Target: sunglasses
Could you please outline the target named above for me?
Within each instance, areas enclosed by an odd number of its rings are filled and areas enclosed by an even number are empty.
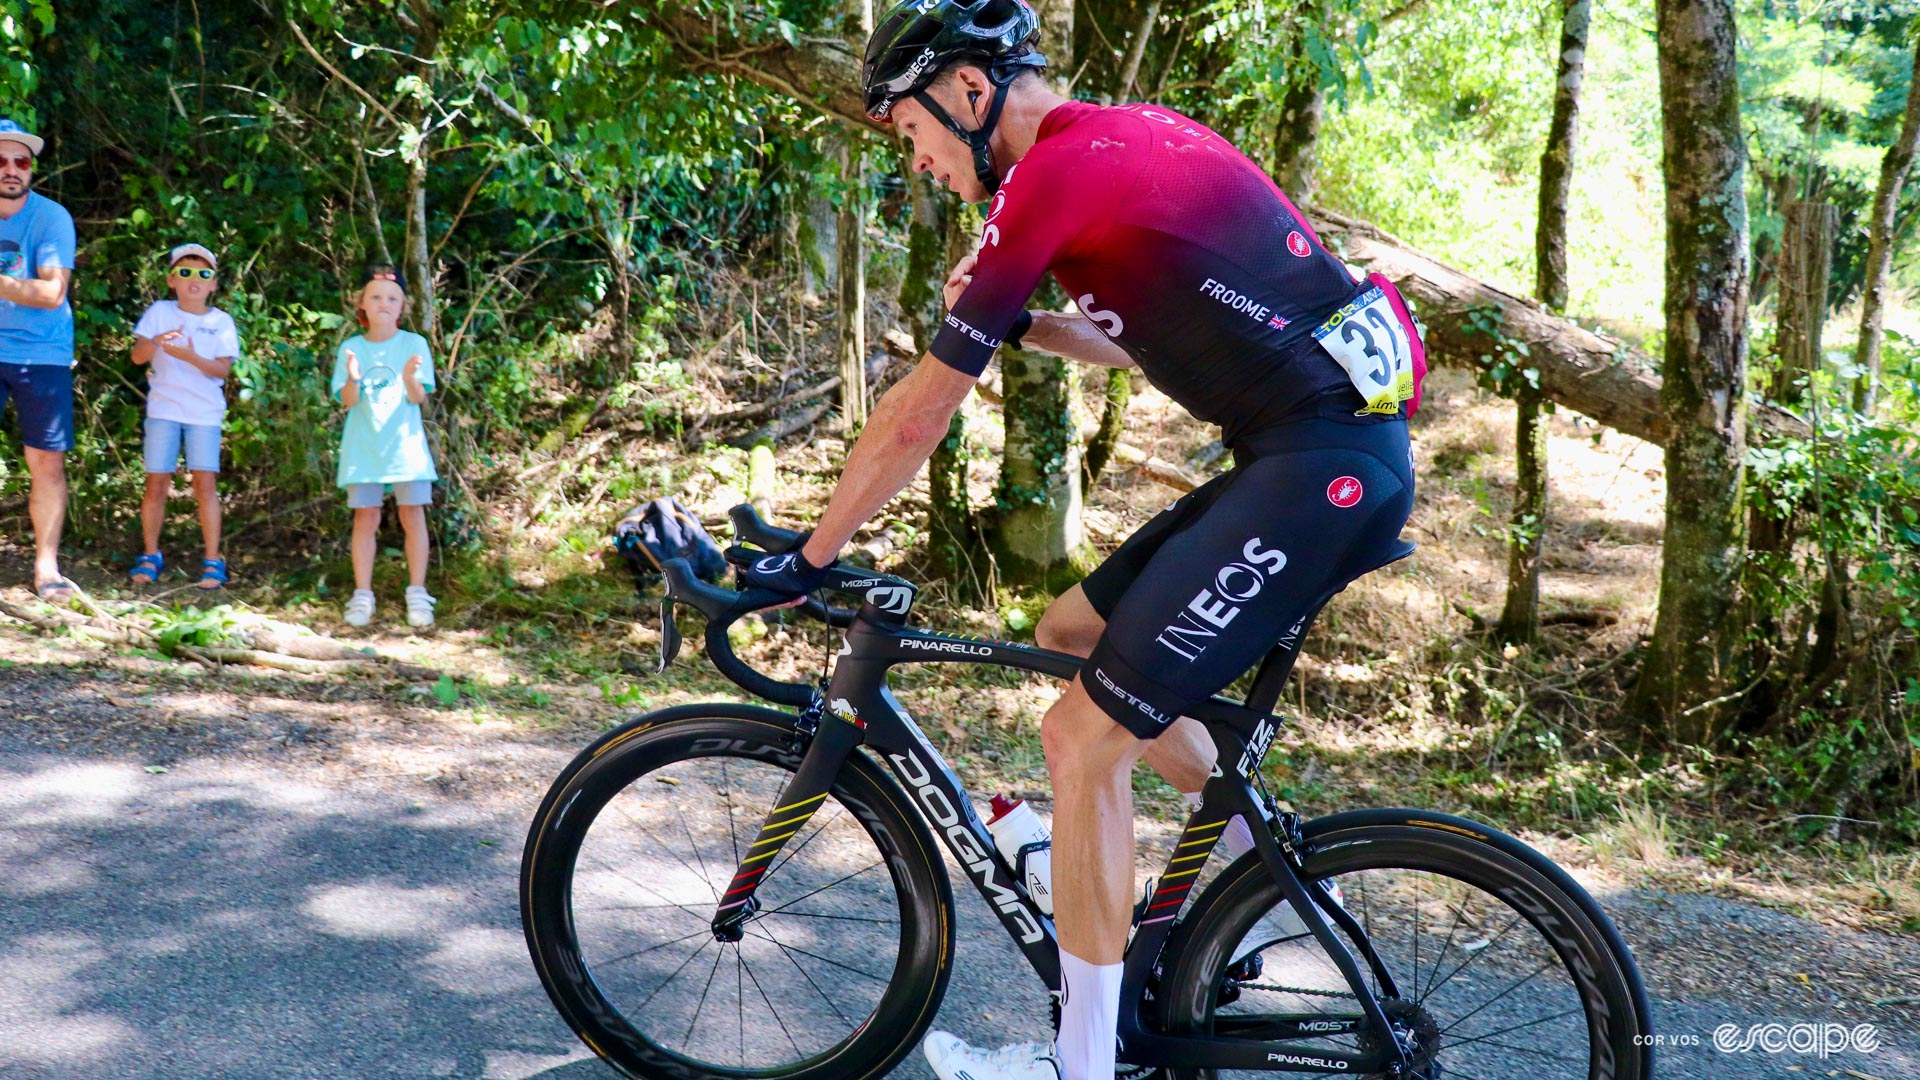
[[[34,158],[30,156],[9,156],[0,156],[0,164],[10,164],[16,171],[31,171],[34,163]]]
[[[176,267],[171,271],[172,275],[184,279],[190,279],[197,278],[201,280],[210,280],[216,276],[217,271],[208,268]]]

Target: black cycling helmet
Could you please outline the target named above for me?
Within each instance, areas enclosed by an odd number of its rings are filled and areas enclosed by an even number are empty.
[[[1046,58],[1033,48],[1038,36],[1038,17],[1023,0],[900,0],[880,21],[867,46],[863,66],[863,86],[868,116],[885,122],[898,98],[909,95],[973,150],[976,174],[990,194],[997,190],[1000,180],[991,165],[988,143],[1004,104],[1005,89],[1023,70],[1045,68]],[[974,63],[986,70],[996,89],[988,114],[980,130],[966,130],[924,92],[944,68],[957,60]]]

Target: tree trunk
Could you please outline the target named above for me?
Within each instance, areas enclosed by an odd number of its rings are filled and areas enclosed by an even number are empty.
[[[850,435],[857,433],[867,418],[867,401],[865,312],[866,308],[865,197],[861,147],[854,145],[855,136],[849,135],[841,140],[841,164],[845,180],[849,183],[837,215],[838,253],[838,287],[836,291],[837,332],[840,375],[841,429]]]
[[[1837,212],[1831,204],[1793,200],[1784,207],[1785,224],[1780,259],[1775,358],[1769,395],[1773,400],[1792,406],[1804,405],[1807,387],[1803,383],[1821,363],[1821,341],[1826,312],[1834,232],[1837,225]]]
[[[423,134],[416,143],[409,161],[407,192],[405,269],[419,331],[437,351],[441,347],[434,277],[431,262],[426,193],[430,141]],[[413,53],[424,60],[432,61],[437,51],[439,28],[436,15],[428,4],[414,3],[413,9],[417,26]],[[418,100],[408,119],[417,132],[424,133],[431,124],[430,101]],[[431,82],[434,74],[431,70],[425,77]]]
[[[1114,369],[1108,372],[1102,414],[1098,429],[1084,451],[1082,478],[1085,489],[1090,492],[1112,456],[1124,427],[1125,413],[1131,397],[1133,369]]]
[[[1085,491],[1091,492],[1112,456],[1124,426],[1125,414],[1133,390],[1132,371],[1125,369],[1116,369],[1108,372],[1101,416],[1097,430],[1083,451],[1082,485]],[[1123,63],[1117,74],[1114,93],[1105,95],[1106,101],[1131,100],[1139,69],[1159,11],[1159,0],[1154,0],[1144,8],[1141,19],[1133,34]]]
[[[1003,584],[1038,586],[1053,592],[1071,585],[1090,571],[1094,562],[1083,533],[1080,446],[1071,411],[1077,382],[1070,360],[1004,347],[1000,350],[1006,447],[988,539],[997,559],[997,580]]]
[[[1417,307],[1431,359],[1481,368],[1492,362],[1481,327],[1492,317],[1508,339],[1526,343],[1540,372],[1543,396],[1617,430],[1664,446],[1670,424],[1661,399],[1662,377],[1645,353],[1542,310],[1536,302],[1501,291],[1465,275],[1369,224],[1318,209],[1307,216],[1323,238],[1345,246],[1346,260],[1367,272],[1380,272],[1392,280]],[[796,98],[827,114],[891,138],[892,130],[864,118],[858,57],[839,39],[803,38],[796,44],[758,42],[750,48],[720,21],[678,7],[664,12],[656,24],[667,36],[680,59],[691,69],[736,75]],[[1756,415],[1757,434],[1806,435],[1806,424],[1779,409],[1761,408]]]
[[[1568,303],[1569,287],[1566,260],[1568,203],[1577,154],[1578,122],[1592,0],[1565,0],[1556,87],[1549,133],[1540,168],[1539,215],[1536,237],[1536,294],[1547,309],[1564,313]]]
[[[1729,664],[1740,627],[1733,600],[1742,554],[1746,435],[1747,208],[1744,189],[1746,156],[1735,64],[1736,30],[1732,0],[1657,0],[1657,34],[1662,106],[1667,228],[1665,306],[1667,337],[1661,400],[1670,433],[1665,452],[1667,488],[1662,574],[1655,629],[1628,711],[1661,722],[1684,744],[1704,744],[1717,725],[1717,711],[1699,706],[1722,695],[1734,676]]]
[[[1536,240],[1536,295],[1549,311],[1564,311],[1568,303],[1567,238],[1567,208],[1577,153],[1578,118],[1591,11],[1591,0],[1565,0],[1554,102],[1547,144],[1541,158],[1539,204]],[[1525,386],[1516,397],[1516,491],[1509,531],[1508,589],[1498,632],[1507,643],[1530,644],[1537,637],[1539,622],[1539,574],[1546,524],[1548,470],[1546,428],[1539,391]]]
[[[1539,571],[1547,509],[1547,464],[1546,425],[1538,392],[1530,388],[1522,390],[1516,399],[1516,492],[1510,525],[1508,579],[1506,601],[1497,631],[1501,640],[1514,644],[1530,644],[1536,639],[1539,625]]]
[[[964,408],[955,411],[947,434],[928,460],[930,495],[928,527],[931,560],[937,573],[946,578],[959,602],[975,601],[985,595],[990,565],[977,516],[973,514],[968,487],[967,417]],[[924,355],[938,329],[938,313],[943,300],[938,289],[947,269],[971,250],[972,241],[963,225],[964,215],[954,209],[943,216],[930,177],[918,176],[911,181],[915,215],[911,235],[908,277],[901,300],[913,325],[917,349]],[[931,279],[925,288],[930,295],[915,304],[907,296],[921,274]],[[931,248],[931,254],[916,257],[912,252]]]
[[[996,556],[996,577],[999,583],[1057,590],[1071,584],[1091,568],[1082,520],[1081,451],[1072,408],[1077,382],[1071,361],[1004,347],[1000,351],[1005,432],[1002,468],[987,539]],[[1042,27],[1052,83],[1062,89],[1073,72],[1072,40],[1073,0],[1041,0],[1033,5]]]
[[[1917,44],[1911,81],[1900,133],[1885,155],[1868,225],[1870,242],[1862,295],[1862,314],[1855,359],[1857,365],[1864,373],[1854,392],[1855,409],[1866,413],[1872,410],[1880,375],[1887,283],[1890,277],[1895,214],[1904,180],[1912,164],[1920,128],[1920,44]]]
[[[1297,206],[1309,205],[1317,191],[1317,141],[1325,105],[1318,66],[1308,54],[1303,26],[1296,26],[1290,43],[1286,76],[1287,82],[1274,132],[1275,159],[1274,180]]]
[[[1136,100],[1136,86],[1141,63],[1160,9],[1160,0],[1152,0],[1144,7],[1141,20],[1134,33],[1116,81],[1114,94],[1107,95],[1108,103]]]

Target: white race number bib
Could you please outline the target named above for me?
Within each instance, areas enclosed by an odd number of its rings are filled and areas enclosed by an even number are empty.
[[[1397,316],[1388,294],[1377,284],[1342,307],[1312,332],[1317,342],[1344,369],[1366,403],[1363,413],[1392,414],[1399,412],[1401,403],[1415,396],[1414,350],[1408,338],[1409,331]]]

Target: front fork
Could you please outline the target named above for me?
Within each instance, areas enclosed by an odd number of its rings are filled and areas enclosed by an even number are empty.
[[[738,942],[744,934],[745,925],[759,908],[756,894],[786,841],[803,828],[824,801],[848,756],[865,740],[865,724],[854,717],[843,716],[825,708],[819,694],[796,721],[795,741],[803,756],[800,764],[778,797],[752,844],[746,849],[726,892],[721,896],[710,925],[717,941]]]

